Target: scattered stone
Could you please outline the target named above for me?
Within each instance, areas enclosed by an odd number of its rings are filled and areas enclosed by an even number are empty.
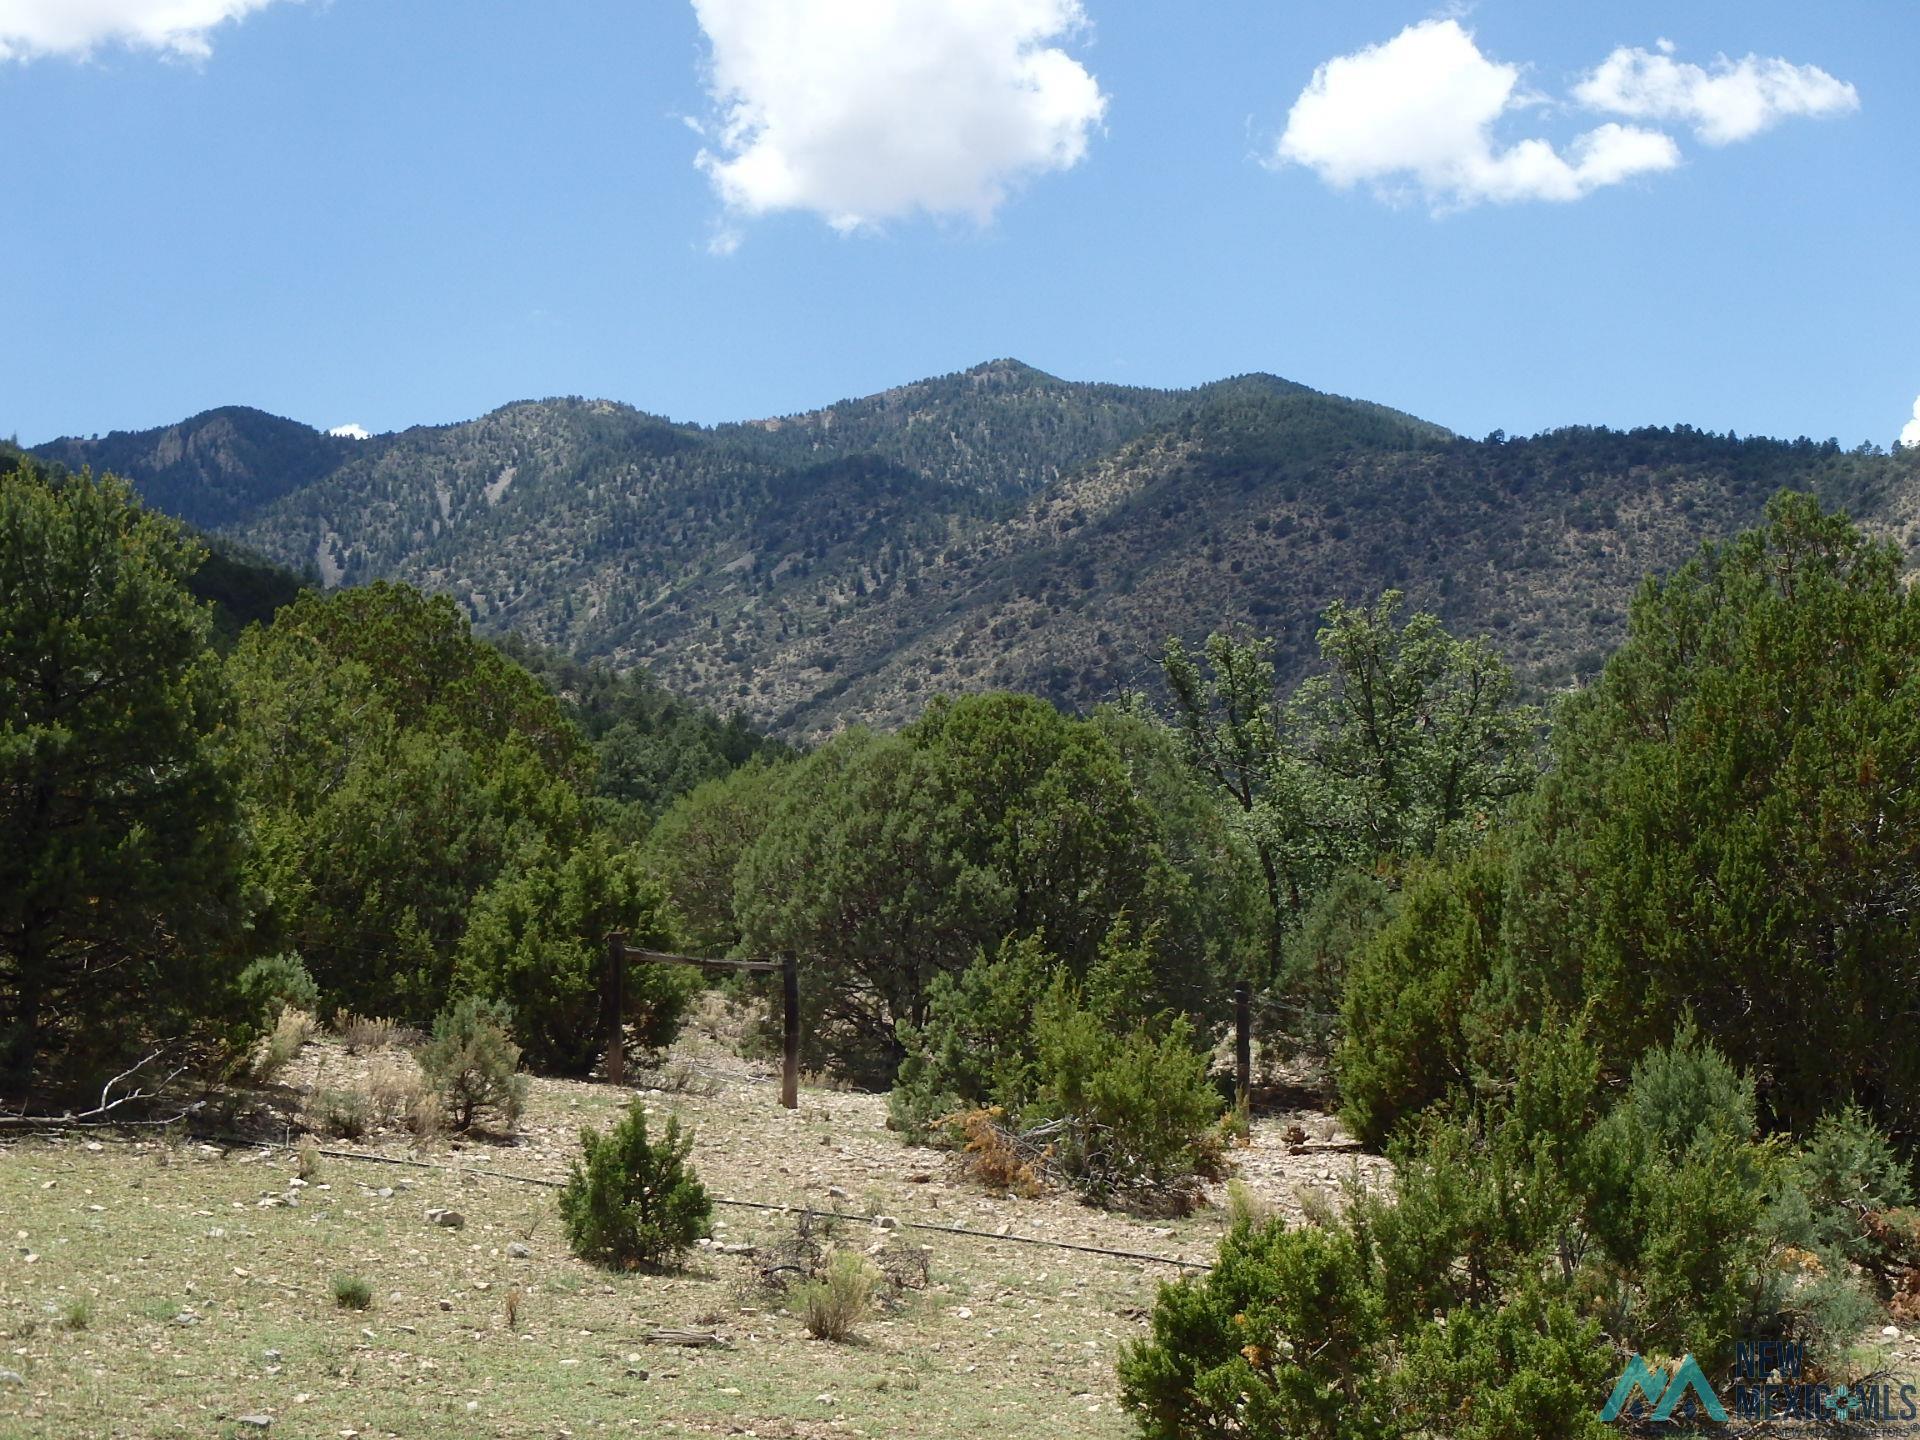
[[[521,1242],[516,1241],[510,1243],[507,1247],[507,1253],[510,1258],[526,1259],[531,1257],[532,1252],[529,1246]]]
[[[443,1312],[451,1312],[454,1308],[452,1300],[441,1299],[438,1303],[438,1308]]]
[[[838,1185],[828,1186],[827,1194],[830,1199],[841,1201],[846,1201],[851,1198],[848,1191]]]
[[[19,1372],[8,1369],[0,1369],[0,1385],[15,1386],[24,1386],[26,1382],[25,1377]]]
[[[1892,1325],[1886,1325],[1881,1332],[1883,1338],[1898,1340],[1901,1336],[1901,1332],[1898,1326]]]
[[[893,1231],[899,1229],[900,1223],[896,1217],[885,1215],[879,1215],[874,1218],[874,1223],[877,1228],[887,1231]]]
[[[281,1351],[277,1349],[267,1349],[264,1353],[264,1359],[269,1364],[277,1364],[281,1363],[283,1356]]]
[[[266,1432],[272,1424],[271,1416],[255,1414],[236,1417],[236,1424],[243,1427]]]
[[[952,1313],[954,1318],[962,1320],[969,1320],[973,1318],[973,1311],[968,1307],[964,1306],[954,1307]]]
[[[457,1211],[446,1207],[429,1207],[425,1212],[425,1218],[431,1223],[443,1228],[462,1229],[466,1223],[464,1215]]]

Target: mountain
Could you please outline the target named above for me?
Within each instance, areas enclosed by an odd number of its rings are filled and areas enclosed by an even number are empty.
[[[216,411],[164,431],[55,443],[41,453],[128,474],[154,502],[334,585],[392,576],[453,594],[484,630],[513,631],[576,655],[646,666],[674,690],[793,736],[819,733],[856,719],[891,725],[917,711],[930,693],[1005,684],[1081,706],[1153,680],[1153,656],[1165,639],[1232,625],[1277,636],[1283,675],[1294,678],[1311,662],[1318,616],[1328,603],[1398,586],[1462,631],[1491,633],[1538,690],[1591,671],[1623,632],[1625,606],[1643,574],[1674,565],[1702,541],[1750,525],[1780,487],[1811,488],[1905,541],[1920,509],[1920,456],[1671,430],[1564,429],[1528,439],[1469,441],[1404,413],[1257,374],[1177,392],[1065,381],[1007,360],[798,415],[711,428],[677,423],[618,404],[572,398],[513,404],[473,421],[350,442],[251,411]]]
[[[323,434],[303,424],[245,407],[227,407],[202,413],[176,425],[140,432],[116,432],[91,440],[63,439],[35,448],[34,454],[76,470],[84,467],[117,473],[135,481],[149,504],[206,529],[229,526],[252,516],[267,504],[330,475],[350,457],[354,441]]]

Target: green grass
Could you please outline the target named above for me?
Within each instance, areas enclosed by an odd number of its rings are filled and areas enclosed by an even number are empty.
[[[364,1311],[371,1306],[373,1299],[372,1287],[364,1280],[353,1276],[340,1275],[333,1278],[331,1290],[335,1305],[340,1308]]]

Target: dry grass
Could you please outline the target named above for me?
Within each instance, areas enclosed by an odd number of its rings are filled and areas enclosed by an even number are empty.
[[[837,1250],[829,1257],[823,1275],[794,1289],[792,1302],[809,1334],[816,1338],[840,1343],[853,1337],[856,1326],[872,1312],[876,1274],[862,1255],[846,1250]]]
[[[9,1440],[181,1440],[234,1433],[234,1416],[271,1414],[274,1435],[547,1440],[558,1432],[691,1440],[744,1432],[793,1440],[860,1434],[922,1440],[993,1434],[1120,1440],[1136,1432],[1115,1406],[1113,1364],[1120,1343],[1145,1333],[1143,1319],[1168,1266],[842,1220],[820,1249],[851,1251],[890,1278],[859,1322],[857,1345],[815,1344],[784,1300],[752,1293],[796,1215],[726,1207],[716,1209],[716,1242],[673,1275],[608,1275],[565,1254],[551,1190],[456,1171],[563,1179],[584,1123],[606,1130],[630,1095],[600,1084],[536,1081],[521,1134],[511,1146],[416,1137],[395,1125],[338,1148],[449,1167],[426,1170],[329,1157],[303,1178],[297,1153],[222,1150],[148,1137],[103,1146],[38,1139],[0,1148],[0,1211],[21,1236],[0,1259],[0,1363],[27,1382],[0,1390],[0,1435]],[[694,1132],[697,1172],[716,1196],[850,1211],[1171,1255],[1210,1257],[1226,1218],[1218,1208],[1162,1225],[1090,1210],[1064,1196],[996,1196],[957,1176],[948,1155],[904,1145],[886,1130],[881,1096],[805,1090],[799,1112],[782,1111],[764,1069],[707,1044],[695,1058],[728,1078],[720,1093],[644,1096],[660,1120],[673,1113]],[[324,1039],[304,1049],[284,1077],[299,1088],[371,1091],[383,1054],[351,1056]],[[1292,1208],[1282,1177],[1307,1174],[1258,1120],[1249,1181],[1279,1208]],[[645,1331],[717,1328],[731,1348],[692,1350],[644,1345]],[[373,1298],[365,1313],[335,1307],[333,1276],[364,1278]],[[86,1302],[85,1330],[52,1323],[69,1300]],[[461,1211],[463,1230],[427,1224],[430,1205]]]
[[[311,1014],[287,1005],[282,1010],[274,1030],[257,1043],[249,1059],[249,1071],[256,1083],[269,1084],[277,1080],[317,1033],[317,1023]]]
[[[351,1055],[394,1047],[404,1047],[418,1044],[419,1034],[390,1019],[357,1015],[343,1010],[334,1015],[332,1031]]]

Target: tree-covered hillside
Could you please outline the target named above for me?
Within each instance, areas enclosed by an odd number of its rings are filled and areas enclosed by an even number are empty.
[[[241,405],[208,411],[171,426],[139,432],[117,432],[87,440],[68,438],[36,448],[36,456],[76,469],[87,468],[132,478],[145,502],[205,529],[230,528],[272,501],[322,479],[353,456],[355,441],[321,433],[308,426]]]
[[[1566,429],[1527,439],[1466,440],[1398,412],[1257,375],[1178,392],[1065,382],[1007,360],[801,415],[713,428],[679,424],[610,402],[567,399],[514,404],[471,422],[349,442],[320,437],[329,469],[299,444],[242,453],[200,492],[182,496],[173,432],[45,447],[71,460],[115,458],[156,503],[190,515],[228,504],[213,528],[333,586],[394,577],[450,594],[484,632],[517,632],[562,653],[648,669],[673,691],[794,736],[822,734],[855,719],[900,724],[932,693],[1013,686],[1081,707],[1156,677],[1150,658],[1170,634],[1192,641],[1223,625],[1276,635],[1283,683],[1305,673],[1320,612],[1395,587],[1461,631],[1492,633],[1534,691],[1592,672],[1622,632],[1627,598],[1641,575],[1675,566],[1699,544],[1755,523],[1768,496],[1786,486],[1812,490],[1903,541],[1920,497],[1912,460],[1806,441],[1745,440],[1688,429]]]

